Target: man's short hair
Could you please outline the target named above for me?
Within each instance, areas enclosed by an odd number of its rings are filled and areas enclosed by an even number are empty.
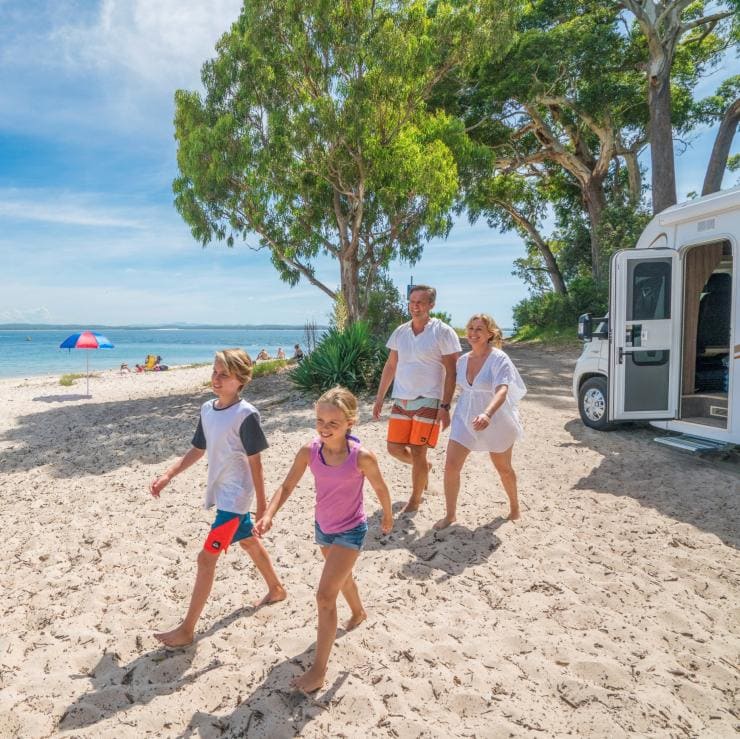
[[[436,288],[427,285],[419,284],[411,286],[409,293],[409,299],[414,292],[419,291],[423,291],[427,293],[428,298],[431,305],[436,305]]]

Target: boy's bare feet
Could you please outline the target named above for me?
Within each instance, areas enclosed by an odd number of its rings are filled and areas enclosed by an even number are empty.
[[[508,516],[508,520],[513,521],[518,520],[520,517],[520,511],[518,505],[514,507],[511,508]]]
[[[367,619],[367,614],[363,609],[359,614],[355,615],[353,614],[345,623],[344,627],[346,631],[350,631],[354,629]]]
[[[286,599],[287,593],[281,584],[272,588],[271,588],[264,597],[254,602],[254,608],[279,602]]]
[[[181,647],[190,645],[193,641],[194,635],[193,631],[188,630],[181,625],[175,629],[167,632],[154,633],[154,637],[164,645],[170,647]]]
[[[302,675],[292,680],[290,685],[295,689],[307,693],[311,693],[317,691],[323,686],[325,678],[325,672],[321,672],[312,667]]]
[[[456,517],[452,516],[453,517],[445,516],[445,517],[436,522],[433,526],[433,530],[440,530],[444,529],[448,527],[456,521]]]

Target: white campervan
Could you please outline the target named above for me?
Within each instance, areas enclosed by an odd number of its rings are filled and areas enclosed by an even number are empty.
[[[584,424],[602,430],[621,420],[646,420],[663,429],[678,432],[684,436],[659,440],[685,449],[700,450],[740,443],[740,305],[736,275],[740,250],[740,188],[734,188],[669,208],[653,218],[640,237],[636,247],[615,253],[611,263],[608,318],[592,319],[588,313],[579,319],[579,335],[585,346],[575,368],[573,391]]]

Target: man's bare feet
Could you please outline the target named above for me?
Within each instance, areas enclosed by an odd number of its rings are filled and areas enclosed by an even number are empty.
[[[290,685],[295,689],[307,693],[311,693],[317,691],[323,686],[325,678],[325,672],[321,672],[312,667],[302,675],[292,680]]]
[[[192,644],[194,636],[194,632],[186,629],[181,625],[175,629],[167,632],[154,633],[154,637],[164,645],[170,647],[182,647]]]
[[[258,607],[275,603],[285,600],[287,596],[286,590],[280,585],[279,585],[267,591],[269,592],[262,598],[254,602],[254,607]]]
[[[513,521],[518,520],[520,517],[520,511],[518,506],[511,508],[508,516],[508,520]]]
[[[350,631],[358,627],[361,623],[367,619],[367,614],[363,609],[359,614],[355,615],[353,614],[345,623],[344,627],[346,631]]]
[[[433,529],[437,530],[441,530],[447,528],[456,521],[456,517],[452,516],[453,517],[445,516],[445,517],[436,522],[433,526]]]

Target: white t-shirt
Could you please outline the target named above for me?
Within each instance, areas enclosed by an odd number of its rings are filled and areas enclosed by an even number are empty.
[[[410,321],[396,328],[390,337],[386,345],[389,349],[398,351],[398,360],[393,387],[392,398],[408,400],[423,397],[442,399],[445,376],[445,368],[442,360],[442,356],[460,353],[462,349],[456,333],[452,328],[437,318],[431,318],[420,334],[415,335]]]
[[[205,509],[216,505],[217,509],[240,514],[248,513],[253,499],[254,485],[247,457],[262,452],[268,445],[260,425],[259,414],[255,407],[241,398],[237,403],[223,409],[215,408],[215,400],[209,400],[202,405],[199,423],[192,441],[193,446],[208,451],[208,479],[204,502]]]

